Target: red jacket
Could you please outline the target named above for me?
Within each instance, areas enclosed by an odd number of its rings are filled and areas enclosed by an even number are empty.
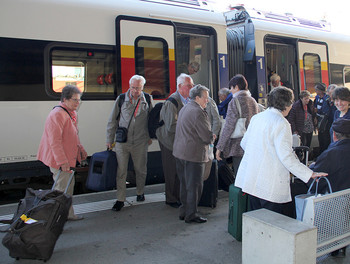
[[[80,142],[78,135],[77,122],[72,120],[66,111],[60,107],[56,107],[49,114],[45,123],[45,128],[42,136],[37,155],[38,160],[42,161],[46,165],[55,169],[59,169],[62,164],[68,163],[72,167],[76,167],[76,161],[80,161],[86,159],[87,154]],[[70,112],[71,116],[76,119],[76,111]],[[64,104],[61,103],[61,106],[66,108]]]

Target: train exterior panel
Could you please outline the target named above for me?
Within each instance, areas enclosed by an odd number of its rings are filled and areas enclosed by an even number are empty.
[[[185,70],[188,63],[195,61],[200,64],[200,70],[192,75],[194,82],[203,84],[210,89],[210,95],[218,102],[218,89],[228,86],[229,79],[239,72],[247,77],[251,94],[259,103],[266,105],[267,95],[271,89],[269,79],[272,73],[280,74],[283,85],[293,89],[296,98],[301,90],[307,89],[314,94],[314,83],[321,82],[350,86],[350,37],[332,33],[329,23],[311,21],[288,15],[275,14],[238,6],[225,13],[214,12],[207,1],[147,0],[107,1],[53,0],[3,0],[0,5],[0,116],[2,124],[0,154],[0,188],[13,178],[24,176],[28,178],[45,173],[35,157],[48,113],[59,102],[61,89],[67,84],[76,84],[83,92],[83,101],[79,110],[79,130],[81,140],[89,155],[105,149],[105,129],[114,101],[119,94],[127,91],[129,78],[136,73],[146,77],[145,92],[152,94],[154,102],[164,100],[176,90],[176,77]],[[149,149],[150,173],[161,170],[158,143],[154,141]]]
[[[105,149],[105,141],[106,125],[116,97],[121,93],[127,91],[130,77],[135,74],[143,75],[146,79],[145,92],[152,94],[155,103],[159,100],[164,100],[172,93],[176,91],[176,78],[182,65],[194,61],[200,62],[200,71],[192,76],[195,82],[204,84],[211,90],[211,94],[216,100],[219,87],[227,86],[228,80],[226,34],[226,24],[223,14],[214,12],[202,1],[183,3],[176,1],[143,1],[139,0],[117,1],[71,1],[35,0],[30,2],[21,0],[3,0],[0,5],[0,79],[0,115],[2,123],[0,157],[0,182],[2,186],[13,183],[11,178],[32,177],[47,173],[36,159],[36,154],[48,112],[59,102],[61,89],[67,84],[76,84],[83,92],[82,103],[79,110],[79,132],[80,138],[89,155]],[[155,140],[149,148],[152,166],[159,172],[159,146]]]

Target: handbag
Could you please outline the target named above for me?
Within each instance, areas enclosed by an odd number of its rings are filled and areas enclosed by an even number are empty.
[[[120,143],[124,143],[128,141],[127,140],[128,129],[130,125],[132,118],[139,103],[140,99],[139,98],[132,114],[127,128],[119,126],[116,131],[116,142]]]
[[[236,106],[238,110],[239,115],[239,119],[238,119],[236,124],[235,129],[231,135],[231,138],[242,138],[244,135],[246,131],[246,118],[244,118],[242,117],[241,108],[237,98],[234,98]]]
[[[332,193],[332,189],[329,180],[325,177],[320,177],[318,181],[317,182],[315,178],[312,182],[306,194],[302,194],[295,196],[295,197],[296,219],[302,221],[304,220],[304,217],[307,212],[306,213],[307,208],[309,208],[313,209],[312,207],[308,206],[308,203],[312,203],[312,199],[316,198],[319,194],[318,193],[318,186],[319,182],[322,178],[326,180],[328,185],[329,193]],[[316,181],[316,186],[315,193],[311,193],[312,188],[315,182]]]

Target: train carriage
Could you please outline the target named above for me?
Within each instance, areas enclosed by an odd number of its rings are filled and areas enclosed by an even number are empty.
[[[230,78],[239,72],[247,77],[251,94],[262,104],[266,105],[266,96],[270,90],[269,77],[271,72],[278,72],[284,85],[293,89],[296,97],[304,88],[313,92],[315,83],[320,82],[327,84],[350,85],[350,37],[332,33],[329,23],[311,21],[291,16],[259,11],[238,6],[226,13],[214,12],[209,1],[185,0],[129,0],[125,1],[67,0],[2,0],[0,6],[0,112],[1,122],[0,171],[0,190],[26,186],[32,177],[47,175],[48,171],[42,163],[36,160],[36,154],[48,112],[59,102],[61,89],[68,84],[75,84],[83,91],[82,102],[79,112],[79,128],[81,140],[89,155],[104,149],[107,120],[116,97],[128,89],[128,80],[134,74],[141,74],[147,79],[145,91],[153,95],[154,103],[165,99],[176,90],[176,78],[188,63],[197,62],[201,67],[192,76],[195,83],[201,83],[209,88],[211,96],[218,102],[218,88],[227,87]],[[161,178],[162,173],[158,143],[154,141],[149,149],[148,178]]]

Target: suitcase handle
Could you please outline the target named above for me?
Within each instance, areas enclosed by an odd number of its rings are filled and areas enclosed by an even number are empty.
[[[69,187],[71,183],[74,176],[75,171],[73,170],[75,169],[71,168],[72,172],[70,176],[69,180],[64,192],[66,194]],[[56,185],[59,178],[61,172],[62,172],[61,168],[58,173],[57,177],[53,185],[51,190],[54,190],[54,188]]]

